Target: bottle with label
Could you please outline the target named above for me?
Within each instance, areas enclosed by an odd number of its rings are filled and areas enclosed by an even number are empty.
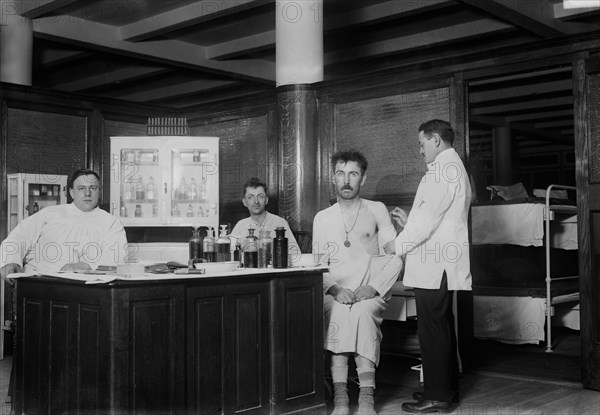
[[[145,188],[143,180],[141,176],[140,176],[137,182],[135,189],[135,197],[137,201],[143,201],[145,198]]]
[[[189,246],[189,259],[201,259],[203,256],[203,240],[200,235],[198,227],[194,227],[192,237],[188,240]]]
[[[197,201],[198,199],[198,186],[194,178],[191,178],[188,187],[188,199],[192,201]]]
[[[158,215],[159,207],[158,202],[155,201],[153,204],[152,211],[152,216],[154,217],[158,217]]]
[[[249,232],[248,236],[244,239],[244,266],[247,268],[258,268],[258,238],[254,234],[254,228],[249,228],[248,232]]]
[[[39,206],[37,202],[34,202],[33,207],[33,213],[37,213],[39,210]]]
[[[178,203],[173,203],[172,206],[172,211],[171,213],[173,217],[180,217],[181,215],[181,214]]]
[[[179,185],[177,189],[178,198],[181,200],[187,200],[187,190],[188,186],[185,177],[182,177],[180,181]]]
[[[120,217],[127,217],[128,215],[127,209],[126,205],[122,202],[120,208]]]
[[[139,218],[143,216],[142,209],[140,204],[137,204],[135,208],[134,217]]]
[[[207,201],[207,186],[205,182],[203,181],[202,181],[199,187],[199,200],[202,201]]]
[[[194,216],[194,212],[192,204],[189,204],[186,212],[186,216],[188,217],[192,217]]]
[[[204,259],[208,262],[217,262],[217,254],[216,250],[214,233],[214,229],[212,227],[209,229],[207,229],[207,236],[203,240],[203,251]]]
[[[221,229],[220,235],[217,241],[217,262],[227,262],[231,261],[231,241],[227,234],[227,225],[220,225]]]
[[[275,229],[276,235],[273,241],[273,268],[288,268],[288,240],[285,236],[285,227],[278,227]]]
[[[258,245],[258,268],[267,268],[271,264],[272,252],[272,239],[270,236],[270,231],[264,229],[259,232]]]
[[[155,185],[154,180],[152,176],[150,176],[147,184],[146,185],[146,193],[145,195],[147,200],[154,200],[155,198]]]

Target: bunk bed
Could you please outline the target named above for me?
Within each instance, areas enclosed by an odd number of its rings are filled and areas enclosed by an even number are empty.
[[[475,337],[492,339],[515,344],[546,342],[546,352],[552,352],[552,323],[579,330],[579,284],[577,272],[577,209],[574,201],[552,198],[557,190],[566,193],[575,191],[575,187],[552,184],[545,191],[545,198],[529,197],[521,199],[483,202],[473,205],[471,211],[474,326]]]

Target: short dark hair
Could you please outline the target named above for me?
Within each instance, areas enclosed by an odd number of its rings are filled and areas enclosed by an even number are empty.
[[[96,177],[101,184],[101,180],[99,174],[94,171],[90,169],[79,169],[73,173],[69,179],[68,184],[68,188],[72,190],[74,182],[78,177],[83,176],[92,175]]]
[[[452,146],[454,141],[455,133],[449,122],[442,120],[437,119],[433,119],[424,123],[419,126],[418,132],[423,132],[430,139],[434,133],[438,134],[442,140]]]
[[[368,163],[366,158],[360,151],[353,149],[348,150],[336,152],[331,158],[331,168],[335,170],[335,166],[339,163],[346,163],[350,161],[357,163],[361,171],[361,174],[364,175],[368,167]]]
[[[243,192],[243,196],[245,197],[246,190],[249,188],[254,188],[263,187],[264,190],[266,195],[268,195],[268,190],[267,185],[258,178],[257,177],[253,177],[246,181],[244,185]]]

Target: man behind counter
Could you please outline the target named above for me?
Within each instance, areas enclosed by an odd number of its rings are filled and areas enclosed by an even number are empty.
[[[89,270],[100,265],[114,265],[125,260],[127,240],[123,227],[117,218],[98,207],[101,191],[99,174],[91,170],[81,169],[73,173],[69,181],[69,192],[73,200],[72,203],[47,207],[20,222],[2,243],[0,249],[0,275],[4,281],[9,274],[23,271],[37,273],[82,270]]]
[[[287,221],[283,218],[274,214],[269,213],[266,209],[268,202],[267,185],[254,176],[244,184],[242,204],[249,210],[250,216],[237,222],[231,233],[233,246],[238,240],[243,246],[243,240],[248,234],[248,229],[251,228],[255,229],[254,235],[258,237],[260,231],[269,231],[272,239],[275,235],[275,228],[280,227],[285,227],[285,235],[288,239],[289,262],[293,264],[294,260],[300,257],[300,248],[291,230]]]

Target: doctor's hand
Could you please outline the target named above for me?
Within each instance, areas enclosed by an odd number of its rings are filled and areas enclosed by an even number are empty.
[[[392,241],[387,242],[383,247],[385,253],[388,254],[394,254],[396,253],[395,244],[395,240],[390,240]]]
[[[329,288],[328,293],[332,295],[336,301],[342,304],[352,304],[356,302],[355,294],[352,290],[344,288],[337,284]]]
[[[8,278],[6,277],[11,274],[23,272],[23,268],[19,265],[15,263],[8,263],[0,269],[0,273],[1,279],[11,285],[14,285],[15,281],[14,279]]]
[[[396,206],[390,213],[390,218],[395,229],[397,233],[400,233],[404,228],[407,222],[408,218],[408,214],[402,209]]]
[[[368,285],[364,286],[361,286],[354,290],[355,297],[357,302],[360,301],[376,297],[378,293],[374,288]]]
[[[64,265],[60,270],[60,271],[73,272],[78,270],[81,271],[87,271],[92,269],[90,265],[84,262],[80,262],[76,263],[69,263]]]

